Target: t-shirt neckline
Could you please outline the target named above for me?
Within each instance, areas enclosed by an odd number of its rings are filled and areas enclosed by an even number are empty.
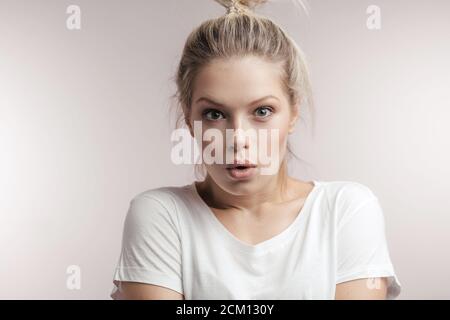
[[[239,239],[226,228],[215,215],[209,206],[205,202],[198,192],[194,181],[190,186],[190,188],[194,196],[199,207],[207,217],[206,217],[211,223],[216,230],[227,243],[234,248],[242,252],[255,255],[263,254],[273,249],[274,249],[294,235],[296,230],[298,230],[297,226],[305,220],[307,216],[320,183],[318,180],[310,180],[313,184],[313,188],[307,196],[302,207],[294,220],[291,224],[278,234],[268,239],[254,245],[246,243]]]

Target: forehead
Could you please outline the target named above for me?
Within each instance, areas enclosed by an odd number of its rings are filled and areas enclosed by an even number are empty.
[[[280,64],[269,62],[257,57],[251,56],[226,59],[216,59],[201,69],[195,80],[193,95],[193,101],[203,96],[213,97],[220,101],[225,101],[231,104],[247,103],[267,95],[273,95],[282,100],[284,96],[281,78],[282,70]]]

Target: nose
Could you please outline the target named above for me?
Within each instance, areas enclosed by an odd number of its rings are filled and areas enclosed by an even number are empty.
[[[235,117],[232,122],[232,127],[229,129],[232,129],[232,138],[230,142],[226,142],[229,144],[228,147],[234,150],[235,154],[243,149],[249,149],[249,140],[250,140],[246,133],[248,129],[250,129],[244,120],[240,117]]]

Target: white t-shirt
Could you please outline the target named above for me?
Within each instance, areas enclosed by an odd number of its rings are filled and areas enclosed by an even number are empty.
[[[119,281],[141,282],[169,288],[183,294],[186,299],[334,299],[336,284],[355,279],[381,277],[388,277],[388,299],[393,299],[399,295],[401,287],[391,262],[386,239],[384,215],[377,197],[366,185],[351,181],[314,181],[314,187],[307,197],[303,206],[294,221],[278,235],[255,245],[248,244],[235,237],[218,219],[197,192],[194,182],[184,186],[170,186],[148,190],[137,195],[132,200],[125,220],[121,253],[113,279],[114,285],[111,298],[121,299]],[[368,280],[368,285],[373,288],[377,286],[376,282]]]

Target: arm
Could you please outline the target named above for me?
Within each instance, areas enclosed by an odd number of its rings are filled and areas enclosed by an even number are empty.
[[[385,224],[383,211],[377,198],[372,191],[363,185],[355,183],[348,183],[342,190],[339,214],[337,224],[337,245],[336,288],[335,299],[392,299],[399,295],[400,289],[389,254],[385,230]]]
[[[353,280],[340,283],[336,285],[335,299],[338,300],[385,300],[387,293],[387,283],[386,278],[382,277],[380,278],[369,278]]]
[[[171,202],[160,195],[147,194],[133,198],[125,220],[121,252],[113,281],[115,286],[114,291],[110,296],[114,299],[183,299],[183,290],[181,264],[181,245],[180,238],[176,224],[175,209],[169,206]]]
[[[122,281],[120,284],[120,292],[113,298],[120,300],[184,300],[184,296],[178,292],[161,286],[147,284],[143,283]]]

